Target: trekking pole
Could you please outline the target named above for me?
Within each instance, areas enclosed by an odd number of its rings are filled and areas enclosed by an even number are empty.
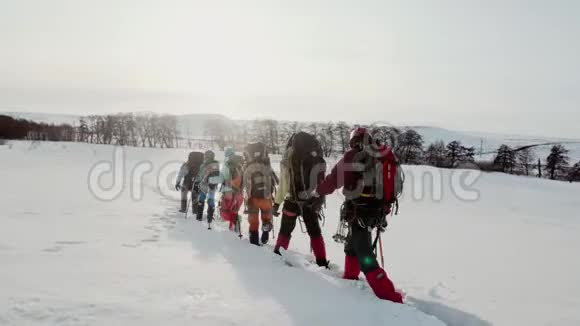
[[[184,218],[187,219],[189,209],[190,201],[192,199],[188,198],[186,205],[186,208]]]
[[[384,268],[384,260],[383,249],[382,240],[380,235],[381,231],[378,229],[377,231],[379,232],[378,236],[379,242],[379,247],[381,259],[381,263],[383,270]]]

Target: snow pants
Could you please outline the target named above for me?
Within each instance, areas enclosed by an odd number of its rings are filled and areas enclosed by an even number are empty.
[[[272,223],[272,198],[259,198],[251,197],[248,201],[249,225],[250,223],[249,229],[250,233],[259,231],[260,220],[261,218],[262,224]]]
[[[225,221],[229,221],[229,229],[233,230],[235,226],[238,217],[238,213],[242,205],[243,201],[243,194],[241,193],[227,192],[222,194],[221,200],[220,211],[221,218]]]
[[[350,229],[349,236],[346,241],[344,251],[346,256],[345,260],[344,279],[358,279],[361,270],[366,276],[366,278],[375,295],[381,299],[398,303],[402,303],[403,299],[401,294],[397,292],[392,282],[385,271],[380,267],[374,252],[372,236],[372,228],[364,228],[354,220],[350,225]]]
[[[319,221],[319,213],[313,210],[307,205],[302,206],[295,202],[285,201],[283,207],[281,224],[277,242],[275,246],[275,252],[279,252],[280,247],[286,250],[288,249],[292,233],[296,227],[297,219],[302,215],[307,232],[310,236],[311,248],[318,263],[321,265],[327,264],[325,246]]]
[[[185,211],[187,207],[188,197],[189,192],[191,192],[192,204],[191,203],[192,214],[196,214],[197,203],[199,194],[193,191],[193,187],[189,187],[184,185],[181,189],[181,208],[184,212]]]
[[[197,220],[202,220],[204,208],[206,201],[208,205],[207,214],[208,223],[212,223],[215,209],[215,190],[210,189],[206,192],[200,192],[198,197],[197,212]]]

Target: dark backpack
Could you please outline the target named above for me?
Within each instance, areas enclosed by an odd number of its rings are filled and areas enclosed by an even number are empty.
[[[200,152],[191,152],[188,157],[186,164],[188,168],[188,173],[185,177],[184,184],[190,187],[193,183],[193,179],[198,175],[201,167],[204,161],[204,154]]]
[[[324,179],[326,170],[326,163],[323,156],[322,148],[316,137],[308,133],[300,132],[293,135],[288,144],[288,165],[290,173],[290,191],[294,199],[299,200],[306,200],[305,195],[315,190],[318,184]]]

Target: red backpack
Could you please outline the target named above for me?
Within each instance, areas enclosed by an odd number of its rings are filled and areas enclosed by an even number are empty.
[[[403,171],[394,152],[386,146],[383,145],[379,146],[373,146],[356,154],[354,162],[362,165],[362,176],[363,188],[361,196],[374,197],[382,200],[387,204],[391,204],[396,203],[403,190],[404,176]]]

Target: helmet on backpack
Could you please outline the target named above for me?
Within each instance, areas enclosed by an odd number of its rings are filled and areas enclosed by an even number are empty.
[[[215,153],[213,151],[209,150],[204,153],[204,161],[206,162],[210,162],[215,160]]]
[[[370,145],[372,142],[372,137],[368,129],[363,127],[359,127],[352,130],[350,136],[349,144],[351,148],[353,148],[362,147],[366,145]]]
[[[245,156],[247,162],[261,162],[265,161],[268,157],[267,149],[265,144],[260,142],[255,142],[257,143],[252,143],[248,144],[245,148],[244,156]]]
[[[233,156],[235,155],[235,150],[231,147],[229,147],[225,149],[224,155],[226,159],[228,159]]]
[[[193,164],[198,164],[198,165],[202,163],[204,158],[204,154],[200,152],[190,152],[188,156],[188,163]]]

